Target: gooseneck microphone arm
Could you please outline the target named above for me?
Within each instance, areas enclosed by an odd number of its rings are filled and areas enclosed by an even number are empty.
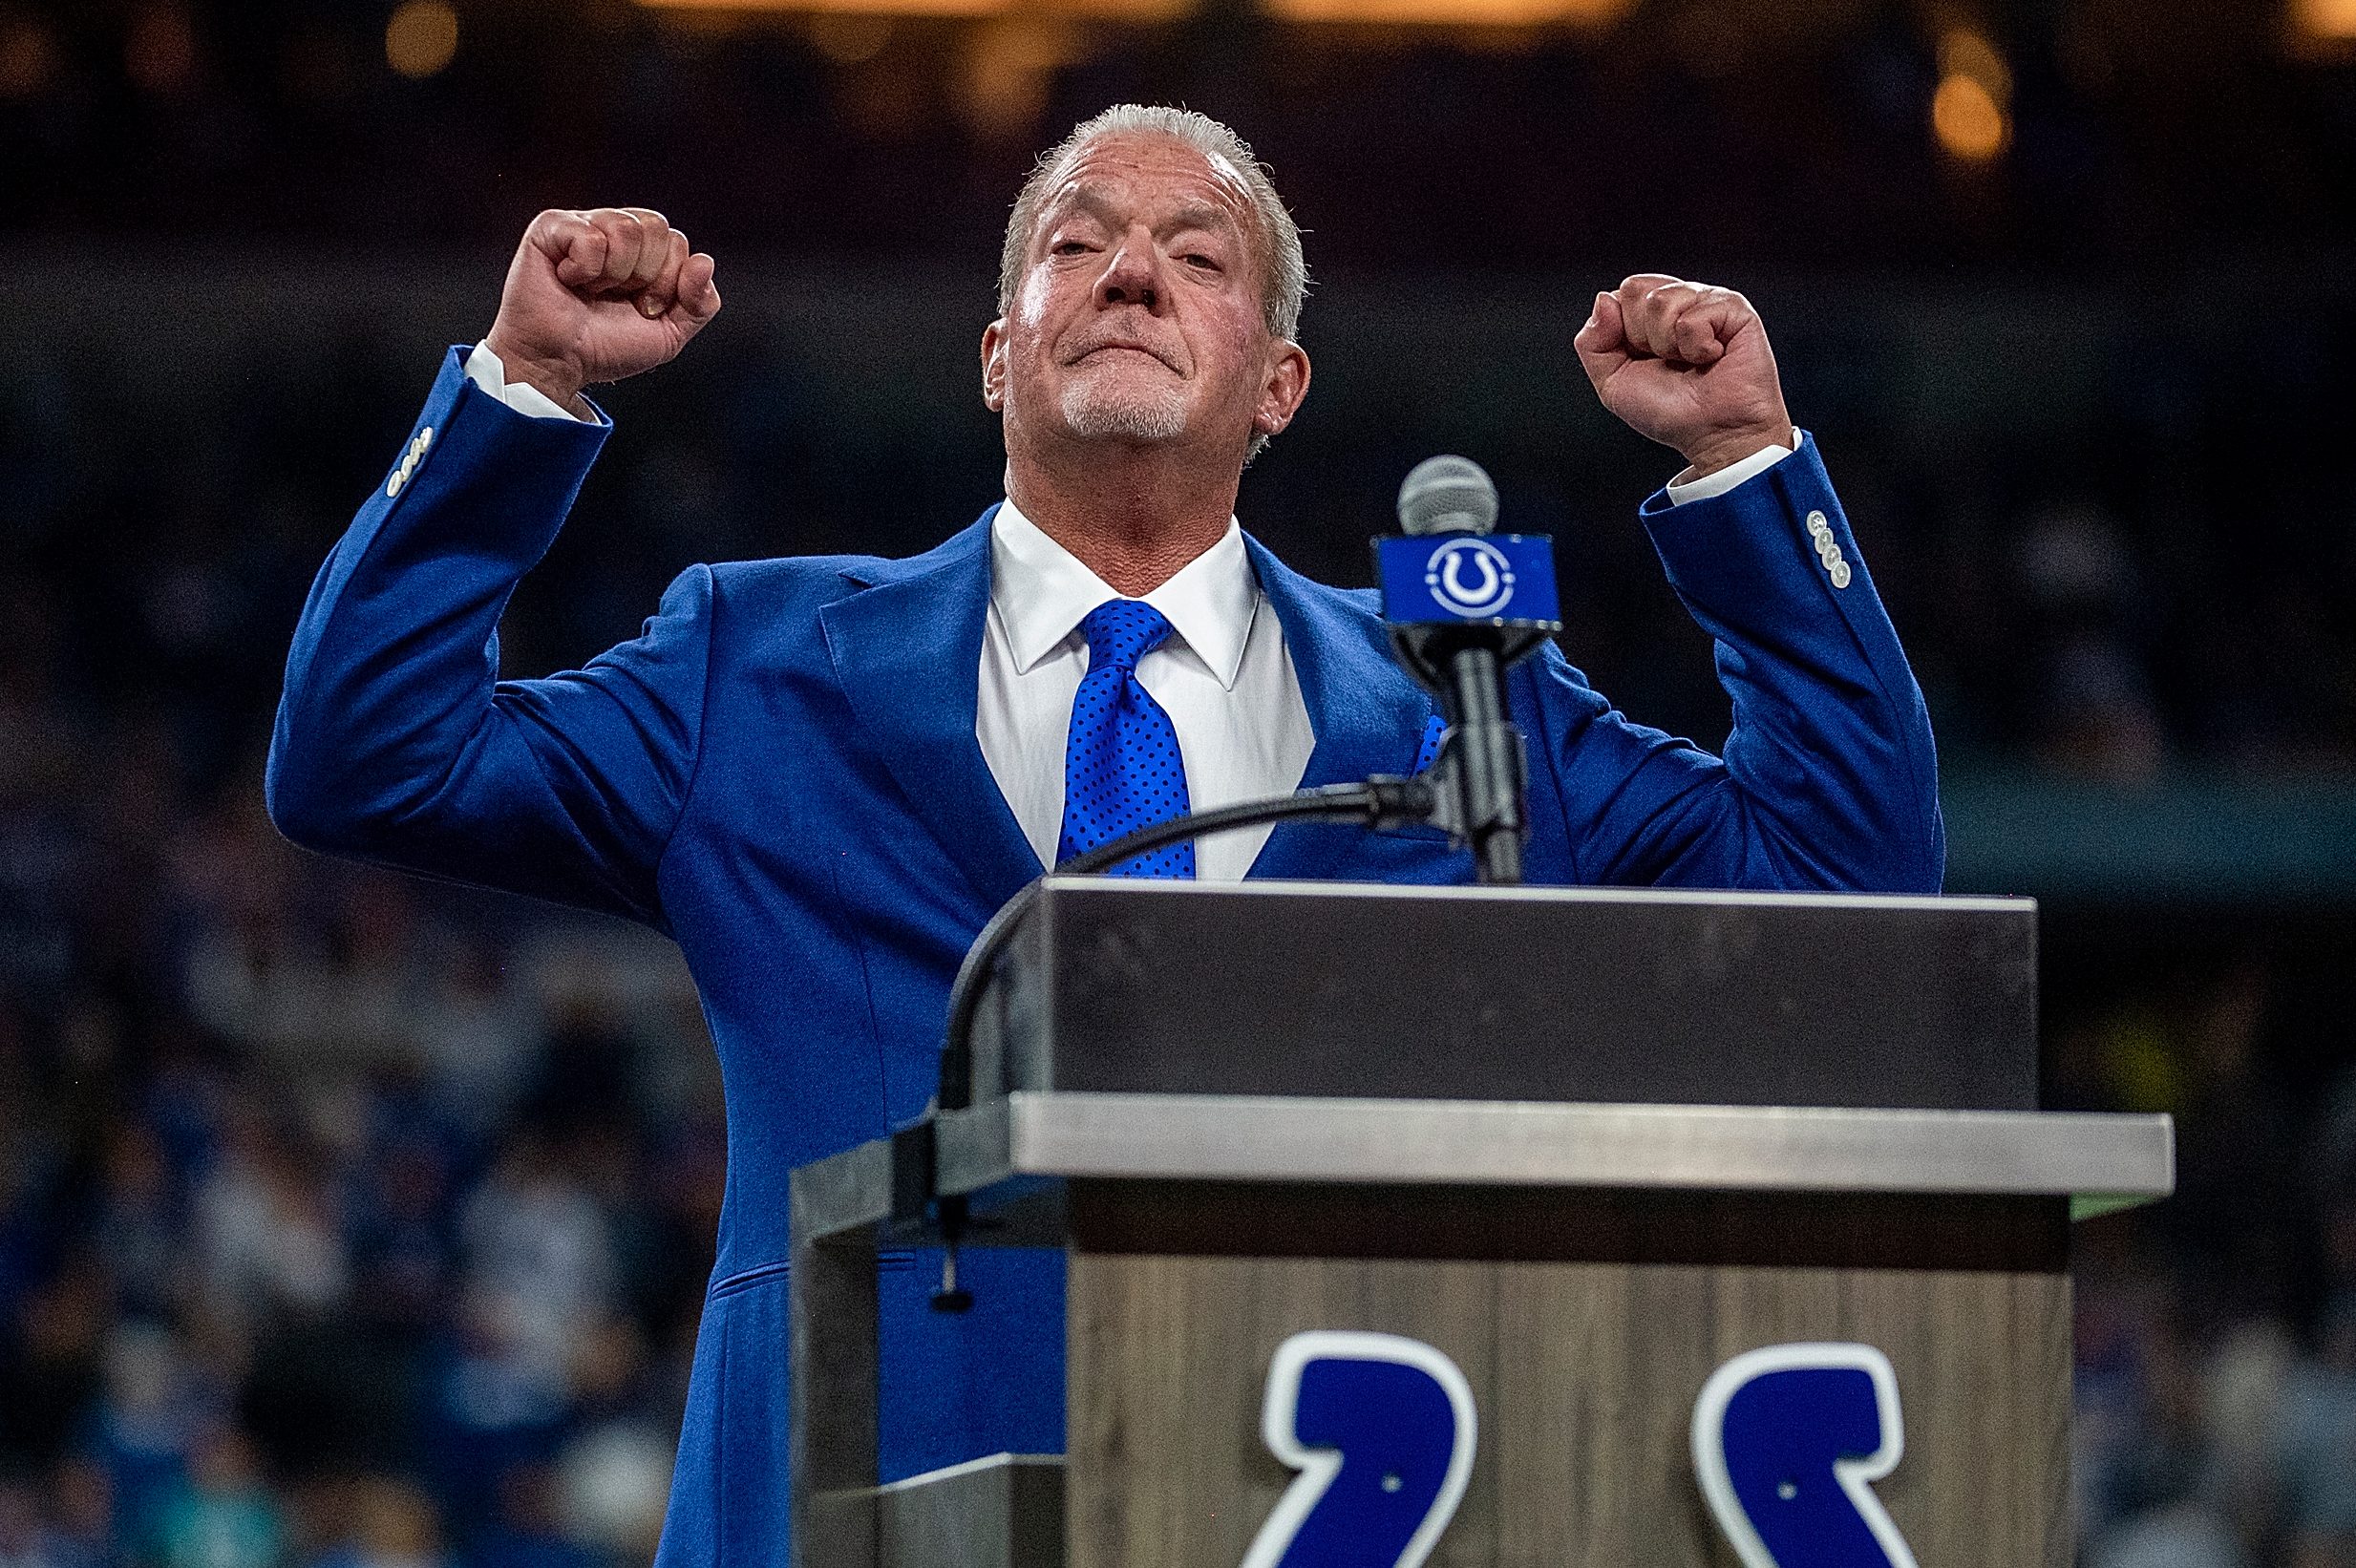
[[[1313,818],[1356,820],[1375,829],[1431,821],[1439,808],[1434,789],[1425,777],[1376,776],[1362,783],[1333,785],[1185,815],[1141,828],[1057,866],[1056,875],[1096,875],[1167,845],[1207,835],[1291,819]],[[935,1105],[937,1112],[970,1109],[975,1093],[972,1034],[986,983],[1025,914],[1036,901],[1042,882],[1036,879],[1000,907],[968,948],[950,989]],[[970,1216],[964,1195],[934,1195],[930,1118],[895,1136],[896,1157],[912,1156],[925,1168],[913,1185],[931,1197],[944,1251],[942,1282],[929,1300],[934,1311],[959,1314],[972,1305],[971,1293],[957,1282],[957,1251]]]
[[[1146,853],[1202,836],[1298,818],[1354,819],[1372,827],[1394,827],[1431,820],[1434,811],[1434,789],[1425,777],[1376,777],[1362,783],[1333,785],[1183,815],[1142,828],[1057,865],[1055,875],[1098,875]],[[1036,899],[1039,882],[1034,880],[1000,908],[970,945],[951,988],[938,1090],[938,1106],[945,1110],[963,1110],[972,1105],[972,1029],[984,984],[1022,915]]]

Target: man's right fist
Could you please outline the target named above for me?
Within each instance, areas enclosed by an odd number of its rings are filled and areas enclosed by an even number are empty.
[[[502,362],[509,382],[525,382],[581,416],[588,413],[579,396],[583,385],[622,379],[669,362],[721,308],[711,255],[690,251],[687,239],[659,213],[643,208],[601,208],[584,211],[544,210],[530,223],[507,272],[499,314],[486,342]]]

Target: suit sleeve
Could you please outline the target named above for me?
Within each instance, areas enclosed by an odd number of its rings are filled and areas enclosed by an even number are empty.
[[[1676,593],[1715,644],[1715,666],[1734,716],[1723,757],[1622,717],[1551,646],[1526,668],[1539,716],[1534,773],[1552,768],[1580,879],[1596,883],[1925,893],[1940,890],[1945,861],[1934,748],[1926,708],[1811,437],[1794,455],[1724,495],[1674,507],[1656,494],[1641,512]],[[1840,552],[1819,554],[1812,519]]]
[[[710,570],[694,567],[674,582],[640,636],[575,670],[537,681],[499,682],[497,625],[517,583],[549,547],[611,425],[530,418],[468,381],[456,350],[447,359],[401,463],[363,507],[315,580],[294,636],[265,777],[268,811],[283,833],[307,846],[662,923],[654,872],[684,804],[698,751],[713,605]]]

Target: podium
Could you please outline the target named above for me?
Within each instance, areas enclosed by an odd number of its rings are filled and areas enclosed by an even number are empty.
[[[1696,1406],[1719,1367],[1767,1346],[1870,1346],[1893,1375],[1903,1453],[1869,1489],[1919,1562],[2011,1568],[2069,1563],[2070,1221],[2166,1195],[2174,1180],[2168,1118],[2037,1111],[2035,904],[2018,900],[1048,879],[982,993],[972,1105],[796,1172],[792,1283],[796,1557],[812,1568],[1204,1568],[1242,1563],[1297,1476],[1263,1441],[1263,1397],[1278,1347],[1304,1331],[1369,1331],[1420,1341],[1459,1369],[1478,1424],[1458,1502],[1426,1560],[1449,1568],[1594,1562],[1688,1568],[1767,1560],[1733,1545],[1697,1473]],[[1061,1246],[1067,1252],[1067,1454],[992,1457],[881,1488],[876,1477],[876,1248],[924,1236],[934,1196],[965,1197],[973,1217],[964,1245]]]

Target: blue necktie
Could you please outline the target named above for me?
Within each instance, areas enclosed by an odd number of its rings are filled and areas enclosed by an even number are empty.
[[[1189,810],[1189,796],[1177,734],[1169,715],[1136,679],[1136,662],[1172,634],[1173,626],[1158,611],[1141,601],[1113,600],[1095,608],[1079,624],[1090,648],[1090,663],[1075,696],[1067,747],[1065,805],[1057,853],[1059,864],[1139,828],[1166,820]],[[1187,840],[1125,861],[1108,873],[1113,876],[1192,879],[1196,874],[1195,844]]]

